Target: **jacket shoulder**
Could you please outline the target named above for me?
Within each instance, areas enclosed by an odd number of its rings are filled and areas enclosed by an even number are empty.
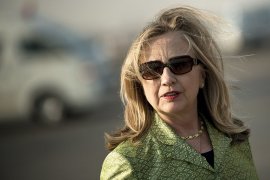
[[[112,179],[137,179],[134,177],[137,173],[133,173],[138,169],[138,160],[140,159],[140,163],[147,162],[149,157],[150,153],[153,149],[150,144],[152,144],[153,139],[151,137],[147,136],[143,138],[139,141],[139,142],[135,144],[128,140],[120,144],[112,151],[108,154],[103,163],[100,178],[101,180]]]
[[[150,133],[149,132],[146,136],[142,137],[139,141],[134,143],[129,140],[126,141],[117,146],[114,150],[116,152],[130,158],[134,158],[138,157],[143,158],[147,158],[149,154],[154,152],[161,148],[160,146],[161,146],[160,142]]]
[[[114,151],[113,151],[108,154],[103,163],[101,172],[100,177],[101,180],[105,180],[122,179],[136,179],[132,177],[132,168],[128,160],[122,155]]]

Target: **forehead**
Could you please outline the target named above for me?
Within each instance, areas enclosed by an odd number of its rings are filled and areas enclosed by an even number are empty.
[[[169,32],[167,33],[162,35],[154,38],[149,42],[149,46],[145,49],[143,54],[144,54],[142,61],[145,62],[153,60],[158,60],[165,61],[171,58],[172,57],[184,55],[192,55],[191,53],[191,49],[188,42],[185,38],[181,32]]]

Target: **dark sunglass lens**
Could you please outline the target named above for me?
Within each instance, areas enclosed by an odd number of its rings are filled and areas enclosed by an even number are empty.
[[[144,79],[149,80],[159,78],[163,71],[163,64],[160,62],[154,61],[156,62],[148,62],[141,65],[140,66],[140,72],[142,76]]]
[[[184,58],[175,59],[170,62],[170,67],[171,65],[172,70],[174,73],[179,75],[187,73],[191,71],[192,69],[193,63],[193,59],[192,59],[188,57]]]

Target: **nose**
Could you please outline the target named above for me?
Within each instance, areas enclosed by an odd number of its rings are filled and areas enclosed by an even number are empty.
[[[175,74],[174,75],[168,67],[165,67],[163,70],[163,72],[160,78],[161,78],[161,85],[166,86],[171,86],[175,84],[176,83],[176,79]]]

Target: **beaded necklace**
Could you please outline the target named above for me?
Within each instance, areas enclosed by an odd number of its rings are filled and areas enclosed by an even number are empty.
[[[203,121],[199,121],[201,122],[200,130],[198,131],[199,132],[193,135],[185,136],[181,136],[182,139],[187,140],[193,139],[199,137],[202,133],[204,129],[203,123],[204,125]]]

